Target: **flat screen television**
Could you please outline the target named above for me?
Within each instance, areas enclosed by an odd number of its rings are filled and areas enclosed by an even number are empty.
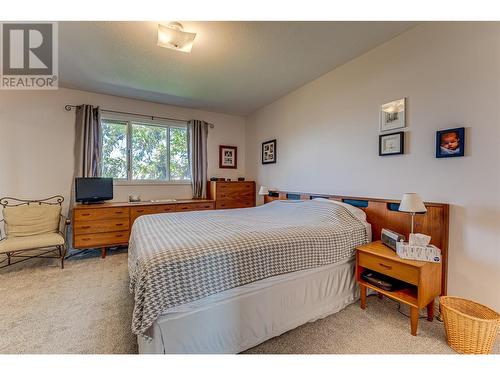
[[[113,199],[113,178],[75,178],[75,193],[76,201],[86,204],[103,202],[104,201]]]

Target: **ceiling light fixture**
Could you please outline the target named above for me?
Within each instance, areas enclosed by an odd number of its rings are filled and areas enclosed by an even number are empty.
[[[158,40],[157,45],[161,47],[167,48],[183,52],[190,53],[197,33],[184,32],[182,24],[176,22],[172,22],[167,25],[158,24]]]

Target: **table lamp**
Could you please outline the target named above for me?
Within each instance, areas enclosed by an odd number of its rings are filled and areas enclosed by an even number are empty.
[[[260,188],[258,194],[261,195],[267,195],[269,194],[269,190],[268,187],[264,186],[260,186]]]
[[[411,214],[411,233],[414,233],[414,217],[416,213],[423,213],[428,212],[423,202],[421,197],[416,193],[404,193],[401,202],[399,206],[399,211],[403,212],[407,212]]]

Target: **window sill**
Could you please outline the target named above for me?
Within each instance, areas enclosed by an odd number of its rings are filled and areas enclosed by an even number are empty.
[[[191,185],[191,181],[114,181],[114,186],[178,186]]]

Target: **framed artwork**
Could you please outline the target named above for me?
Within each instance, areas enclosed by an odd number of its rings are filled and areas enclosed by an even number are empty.
[[[436,132],[436,158],[457,157],[464,156],[465,144],[465,127],[442,130]]]
[[[406,127],[406,117],[405,112],[406,102],[406,98],[401,99],[392,101],[388,103],[382,105],[380,111],[380,131],[382,132]]]
[[[268,141],[262,143],[262,164],[267,164],[276,163],[276,139]]]
[[[234,169],[238,168],[237,167],[237,148],[236,146],[232,146],[220,145],[219,148],[219,168]]]
[[[379,135],[379,156],[396,155],[400,154],[404,154],[404,132],[396,132],[398,133],[385,134]]]

